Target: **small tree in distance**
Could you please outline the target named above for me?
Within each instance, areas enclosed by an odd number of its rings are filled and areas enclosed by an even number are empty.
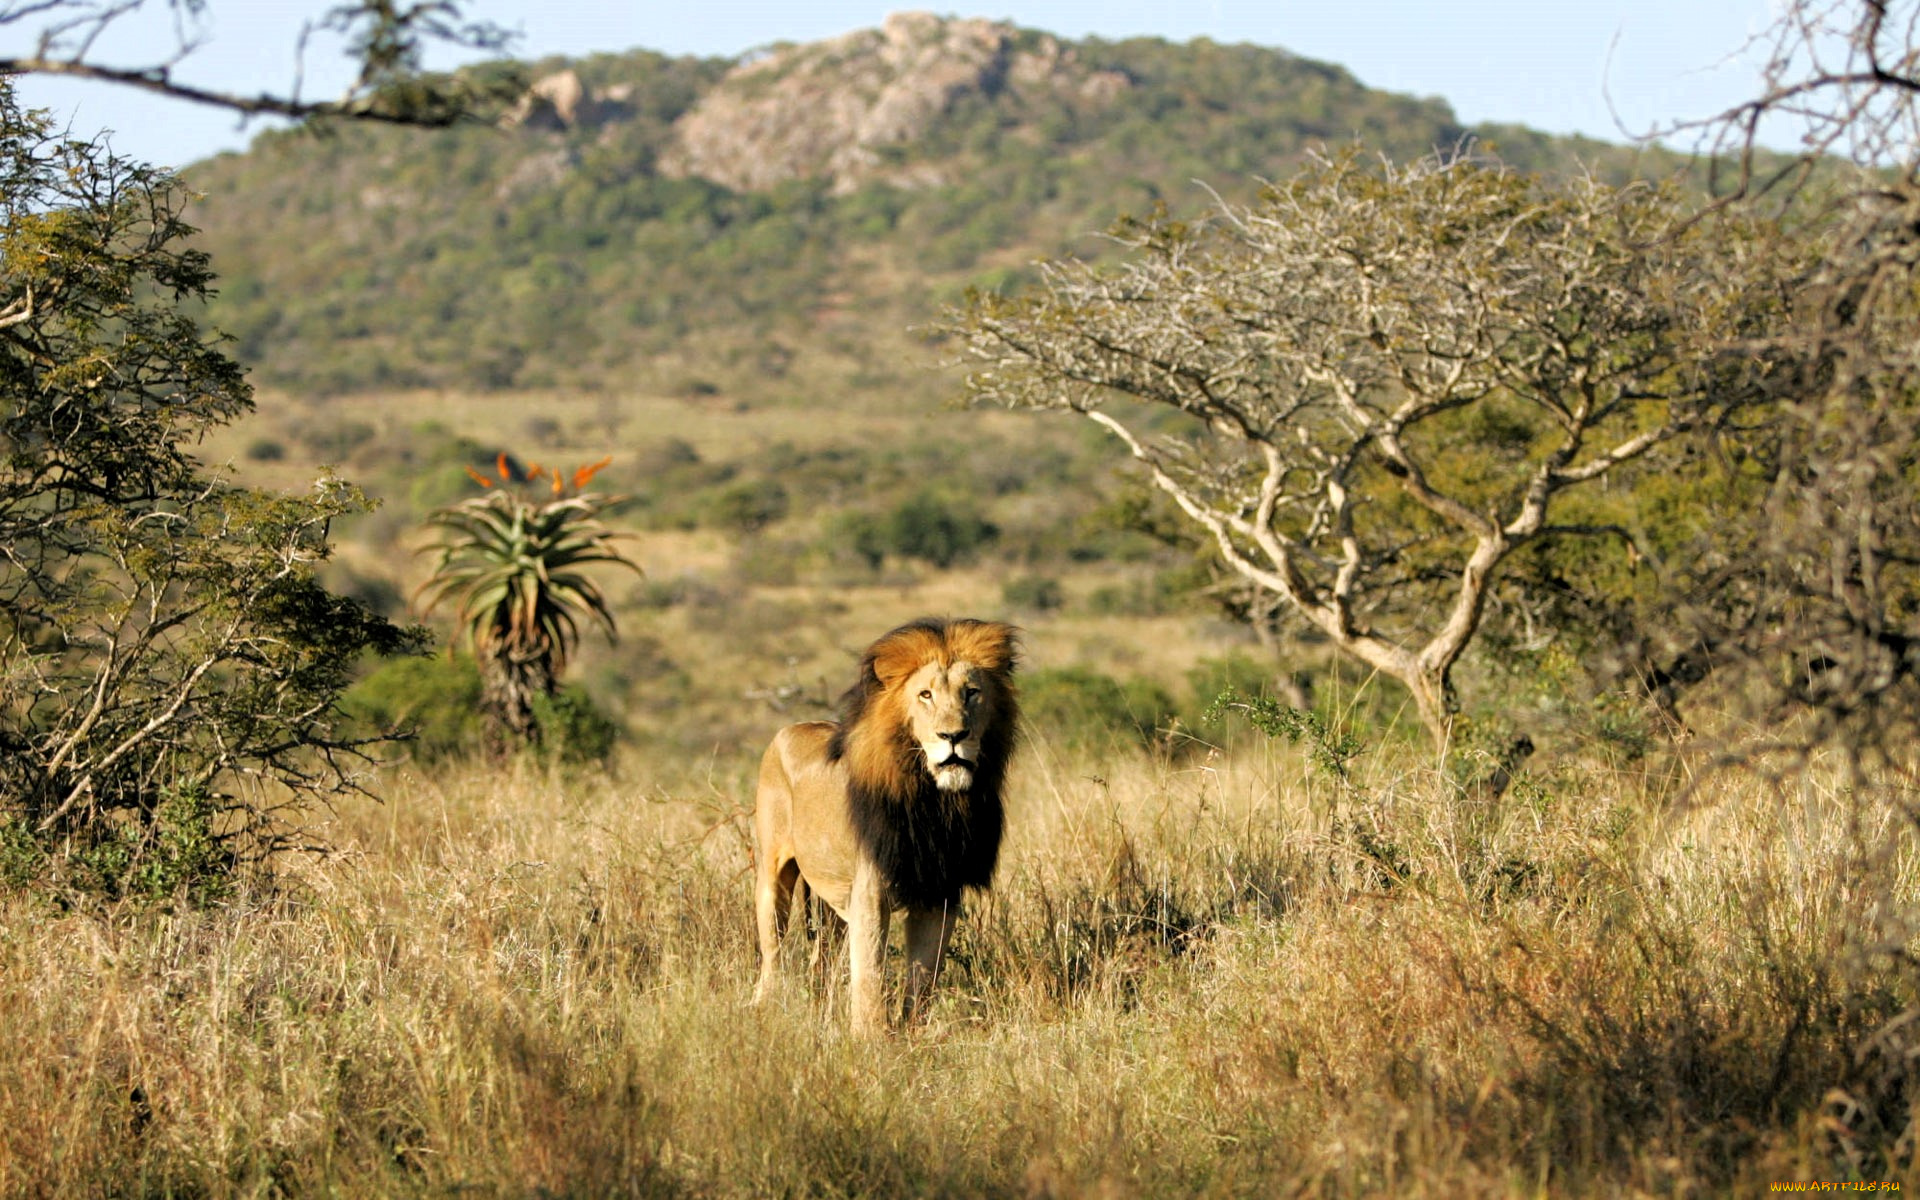
[[[1477,631],[1501,566],[1518,547],[1568,535],[1632,538],[1631,531],[1582,513],[1568,498],[1704,422],[1738,374],[1706,351],[1780,301],[1763,272],[1784,269],[1783,255],[1755,252],[1763,237],[1756,225],[1684,226],[1676,194],[1647,184],[1615,189],[1586,178],[1555,187],[1476,159],[1432,159],[1399,169],[1350,152],[1316,157],[1249,207],[1223,205],[1206,221],[1124,220],[1110,234],[1130,255],[1114,267],[1056,261],[1029,295],[975,294],[949,321],[976,365],[967,383],[973,401],[1082,415],[1116,435],[1238,575],[1273,595],[1347,654],[1405,685],[1437,746],[1447,747],[1457,706],[1450,674]]]
[[[496,751],[539,742],[536,700],[554,695],[560,674],[578,642],[580,616],[592,618],[612,637],[618,633],[603,592],[580,568],[607,563],[640,572],[640,568],[610,544],[623,535],[605,526],[598,517],[619,498],[581,491],[609,459],[567,475],[535,466],[519,471],[503,452],[496,462],[498,482],[468,468],[487,492],[433,512],[427,520],[440,537],[429,549],[439,552],[432,574],[416,593],[426,614],[451,598],[457,602],[456,618],[471,642],[482,676],[482,707],[490,728],[489,740]],[[536,501],[514,486],[540,483],[551,495]]]

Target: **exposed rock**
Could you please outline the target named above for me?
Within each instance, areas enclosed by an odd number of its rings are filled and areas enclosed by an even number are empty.
[[[783,47],[737,67],[675,124],[676,142],[659,164],[667,174],[699,176],[738,190],[766,190],[793,178],[827,177],[843,193],[874,177],[906,188],[944,183],[946,175],[930,164],[891,167],[882,151],[921,140],[963,96],[1013,91],[1026,98],[1104,105],[1129,85],[1123,74],[1088,70],[1051,36],[1023,36],[1010,24],[977,19],[945,19],[929,13],[909,12],[889,15],[880,30],[863,30],[818,43]]]
[[[565,70],[535,81],[517,103],[501,120],[502,126],[554,131],[596,126],[623,115],[632,90],[630,85],[615,85],[596,95],[573,70]]]

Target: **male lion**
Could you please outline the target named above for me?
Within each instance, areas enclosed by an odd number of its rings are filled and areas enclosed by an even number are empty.
[[[858,680],[842,699],[840,721],[791,724],[777,733],[762,762],[754,814],[756,911],[761,964],[755,1002],[768,994],[794,895],[813,891],[847,922],[852,1024],[862,1034],[884,1030],[883,963],[890,915],[903,909],[908,967],[902,1019],[916,1017],[938,972],[965,888],[987,888],[995,868],[1003,830],[1002,781],[1016,738],[1018,711],[1013,679],[1018,649],[1016,630],[1005,624],[974,620],[919,619],[876,640],[862,657]]]

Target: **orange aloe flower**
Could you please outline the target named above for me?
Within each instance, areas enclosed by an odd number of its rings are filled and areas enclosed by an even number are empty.
[[[611,463],[612,456],[608,455],[596,463],[578,468],[573,477],[573,485],[576,491],[582,489],[602,469]]]
[[[494,485],[492,481],[469,465],[464,468],[467,474],[480,484],[483,488],[492,488]]]

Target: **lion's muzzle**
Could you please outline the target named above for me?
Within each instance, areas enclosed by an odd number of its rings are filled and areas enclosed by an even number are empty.
[[[967,739],[967,730],[954,734],[942,734],[933,742],[922,747],[927,760],[929,770],[936,784],[943,792],[965,792],[971,785],[976,764],[968,752],[977,750]]]

